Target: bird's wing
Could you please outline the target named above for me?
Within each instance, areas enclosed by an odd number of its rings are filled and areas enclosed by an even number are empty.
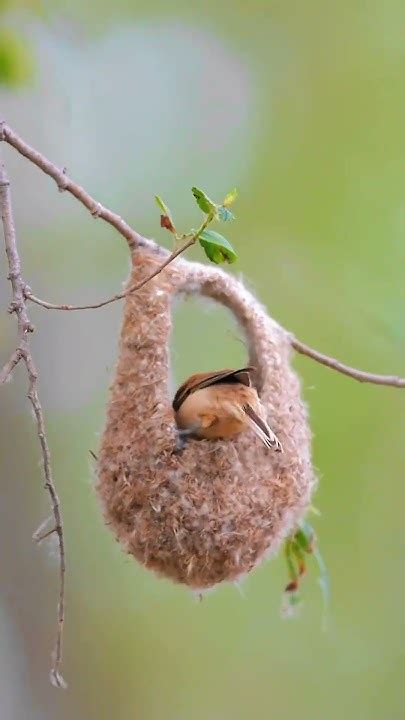
[[[255,433],[266,446],[279,452],[282,452],[282,446],[277,437],[269,427],[267,423],[261,418],[257,414],[250,404],[243,405],[243,410],[248,417],[252,428]]]
[[[197,390],[219,383],[240,383],[248,387],[252,386],[250,374],[256,369],[252,367],[246,367],[237,370],[229,369],[225,369],[220,371],[205,373],[200,373],[193,375],[184,382],[176,392],[172,405],[173,409],[177,411],[188,396]]]

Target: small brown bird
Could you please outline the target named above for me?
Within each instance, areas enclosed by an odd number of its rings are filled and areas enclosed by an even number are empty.
[[[267,423],[264,410],[251,380],[252,366],[235,370],[227,369],[215,372],[194,374],[183,383],[176,393],[172,404],[179,432],[177,449],[181,449],[187,436],[210,439],[229,438],[251,428],[266,446],[277,451],[282,451],[282,445]]]

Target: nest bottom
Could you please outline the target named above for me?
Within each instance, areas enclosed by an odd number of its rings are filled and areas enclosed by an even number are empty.
[[[286,458],[261,447],[255,437],[241,438],[231,441],[191,440],[181,456],[172,455],[174,438],[167,438],[167,448],[161,447],[148,473],[140,472],[139,464],[128,463],[128,456],[100,471],[98,489],[103,502],[105,519],[127,552],[131,554],[143,565],[159,574],[195,589],[209,588],[223,581],[233,581],[252,570],[265,556],[275,551],[304,513],[308,505],[311,485],[302,473],[302,468],[286,464]],[[257,457],[266,456],[267,471],[263,476],[263,464],[258,468]]]

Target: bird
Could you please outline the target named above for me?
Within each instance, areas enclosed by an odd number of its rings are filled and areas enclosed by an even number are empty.
[[[204,373],[193,374],[180,386],[175,395],[172,404],[178,431],[176,448],[180,452],[184,447],[186,440],[191,437],[210,440],[231,438],[249,429],[253,431],[266,447],[278,452],[283,452],[282,444],[267,423],[264,409],[252,381],[252,374],[256,371],[252,366],[235,369],[226,369]]]

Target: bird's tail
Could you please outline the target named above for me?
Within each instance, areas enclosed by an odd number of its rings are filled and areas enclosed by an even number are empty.
[[[275,434],[264,420],[258,416],[254,409],[248,404],[243,405],[243,410],[248,417],[251,426],[254,432],[267,447],[276,451],[277,452],[282,452],[283,450],[281,443]]]

